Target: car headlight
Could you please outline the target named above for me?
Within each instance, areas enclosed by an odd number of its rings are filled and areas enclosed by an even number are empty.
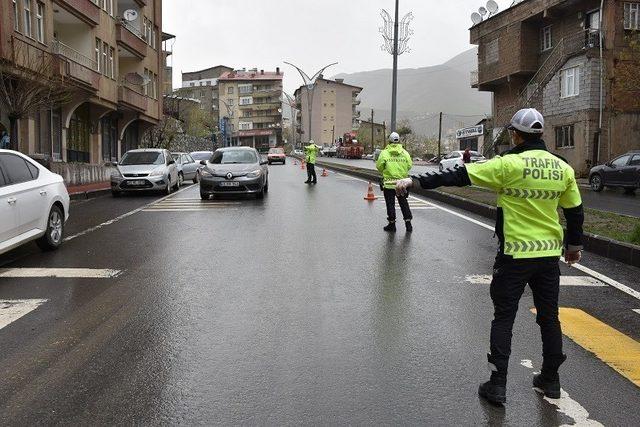
[[[200,174],[201,172],[201,176],[208,177],[213,177],[215,172],[213,171],[211,171],[205,168],[202,168]]]
[[[256,170],[249,173],[247,175],[248,178],[256,178],[261,176],[262,174],[262,170],[258,169],[260,170]]]
[[[148,175],[151,177],[164,176],[165,172],[163,169],[157,169],[153,171]]]
[[[111,178],[115,179],[119,179],[123,178],[123,176],[119,170],[117,169],[111,172]]]

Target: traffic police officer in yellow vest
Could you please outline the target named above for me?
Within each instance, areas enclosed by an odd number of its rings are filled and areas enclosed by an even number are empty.
[[[409,172],[412,167],[412,160],[410,155],[400,143],[400,137],[398,133],[392,132],[389,138],[389,143],[385,149],[381,152],[376,162],[376,166],[378,170],[383,176],[383,192],[386,204],[388,221],[388,225],[384,227],[384,230],[391,233],[396,232],[396,214],[395,201],[397,196],[405,224],[406,231],[410,233],[413,231],[412,222],[412,215],[406,194],[396,194],[396,185],[398,181],[409,176]]]
[[[566,360],[562,347],[562,336],[558,313],[558,304],[560,273],[558,261],[564,250],[565,261],[570,265],[580,261],[584,217],[581,197],[572,168],[562,159],[549,152],[541,138],[544,130],[544,117],[536,109],[524,109],[517,112],[510,123],[509,131],[516,148],[485,163],[476,163],[442,173],[432,173],[400,181],[397,185],[397,191],[402,193],[416,181],[424,188],[431,189],[443,186],[460,186],[475,185],[493,190],[498,193],[496,233],[500,242],[490,292],[494,307],[494,318],[491,328],[489,363],[492,372],[490,380],[479,387],[479,395],[493,403],[504,403],[506,399],[506,387],[508,364],[511,348],[512,329],[521,296],[527,283],[531,288],[537,312],[536,321],[540,327],[543,345],[543,360],[541,373],[533,378],[534,387],[550,398],[560,398],[559,366]],[[559,222],[558,207],[562,208],[567,224],[566,236]]]
[[[321,147],[316,145],[312,139],[305,148],[305,160],[307,164],[307,171],[308,179],[304,182],[307,184],[317,184],[317,178],[315,170],[315,165],[317,158],[318,153]]]

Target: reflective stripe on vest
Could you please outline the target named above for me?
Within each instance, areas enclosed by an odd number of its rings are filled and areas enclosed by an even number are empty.
[[[563,241],[559,240],[542,240],[538,241],[518,242],[505,242],[505,251],[507,254],[516,253],[530,252],[553,251],[561,250],[563,246]]]
[[[519,189],[511,188],[505,188],[500,191],[500,193],[509,196],[528,199],[549,200],[560,199],[563,193],[558,191],[546,190]]]

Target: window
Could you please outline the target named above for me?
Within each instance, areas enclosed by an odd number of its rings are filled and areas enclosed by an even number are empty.
[[[250,84],[240,84],[242,85],[238,85],[238,90],[240,94],[247,94],[252,93],[253,89],[252,85]]]
[[[108,116],[101,119],[102,145],[102,157],[105,162],[113,162],[117,161],[117,142],[118,144],[117,121],[113,116]]]
[[[640,154],[633,156],[630,163],[628,164],[631,166],[640,166]]]
[[[31,4],[32,0],[23,0],[24,8],[24,34],[28,36],[28,37],[32,37],[31,10]]]
[[[230,106],[234,106],[234,99],[228,99],[227,101],[227,105]]]
[[[578,96],[580,92],[579,87],[579,80],[580,72],[579,67],[566,68],[568,69],[561,70],[560,77],[560,82],[561,98],[565,98],[569,97]]]
[[[251,122],[239,122],[239,129],[242,130],[252,130],[253,128],[253,123]]]
[[[211,81],[207,81],[206,84],[207,86],[211,86]]]
[[[90,159],[90,129],[91,125],[89,117],[89,110],[86,103],[85,105],[78,107],[71,117],[67,137],[67,162],[74,162],[89,163]]]
[[[115,79],[115,64],[114,60],[115,54],[115,50],[113,47],[109,47],[109,77],[113,79]]]
[[[0,163],[2,163],[4,173],[12,185],[13,184],[17,184],[33,180],[34,178],[29,167],[28,166],[26,161],[21,157],[11,154],[0,155]]]
[[[624,2],[624,30],[640,30],[640,3]]]
[[[16,31],[20,31],[19,24],[19,13],[18,9],[17,0],[12,0],[13,13],[14,17],[14,30]]]
[[[253,98],[251,97],[241,97],[239,100],[239,104],[242,105],[249,105],[253,104]]]
[[[250,111],[244,111],[243,113],[243,117],[247,118],[248,117],[252,117],[252,112]]]
[[[624,156],[622,156],[612,161],[611,164],[616,167],[622,167],[626,166],[630,158],[629,154]]]
[[[556,149],[565,148],[569,148],[574,147],[574,125],[567,125],[563,126],[555,127],[556,143]]]
[[[101,68],[104,75],[108,75],[109,66],[108,65],[108,58],[109,46],[106,42],[102,42],[102,61]]]
[[[44,43],[44,4],[41,2],[37,2],[36,17],[36,37],[39,42]]]
[[[228,94],[234,94],[234,87],[229,87],[228,90]]]
[[[540,50],[544,52],[545,51],[552,49],[553,45],[552,30],[552,26],[548,26],[541,29],[540,40]]]
[[[94,59],[96,63],[97,71],[100,73],[102,71],[100,66],[101,58],[101,50],[102,42],[99,38],[95,38],[95,46]]]
[[[193,82],[192,81],[189,85],[191,86],[189,87],[195,87],[195,83]]]

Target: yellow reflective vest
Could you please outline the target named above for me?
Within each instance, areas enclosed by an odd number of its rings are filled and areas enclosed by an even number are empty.
[[[317,155],[320,150],[320,147],[319,147],[314,144],[310,144],[305,147],[305,151],[306,155],[305,160],[308,164],[315,164],[317,159]]]
[[[497,205],[502,212],[502,229],[496,231],[502,234],[504,255],[509,255],[516,259],[522,259],[560,256],[562,252],[564,232],[559,220],[558,207],[569,209],[582,205],[580,192],[576,182],[574,170],[564,161],[544,149],[534,149],[505,155],[483,163],[476,163],[465,165],[471,184],[494,190],[498,193]]]
[[[385,189],[395,189],[397,181],[409,177],[409,172],[413,166],[412,160],[410,154],[405,150],[401,144],[390,143],[380,154],[376,163],[376,168],[383,176],[383,185]]]

